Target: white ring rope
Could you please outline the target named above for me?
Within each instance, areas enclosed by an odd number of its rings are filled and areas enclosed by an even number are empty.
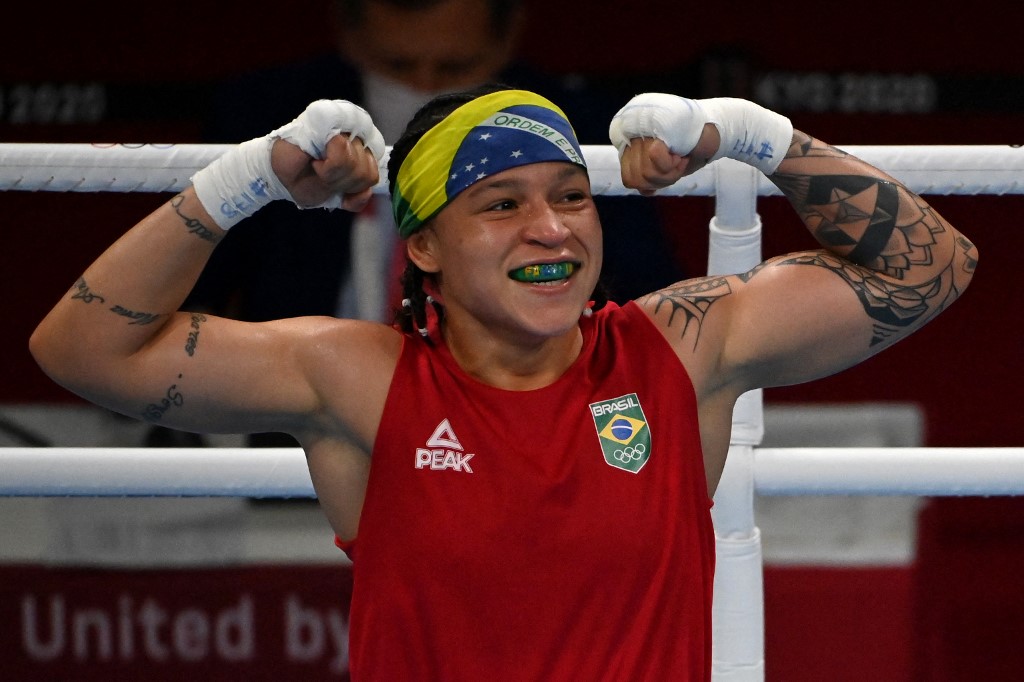
[[[100,448],[54,447],[24,448],[0,448],[0,496],[208,496],[237,497],[312,497],[314,493],[304,453],[298,448]]]
[[[298,448],[87,448],[65,447],[26,448],[0,448],[0,496],[133,496],[314,497],[314,493],[303,452]],[[755,448],[754,467],[755,492],[769,496],[808,495],[918,495],[927,496],[1024,495],[1024,447],[1005,448]]]
[[[8,143],[0,145],[0,190],[79,192],[176,192],[186,187],[193,174],[232,146],[204,144],[149,145]],[[1005,145],[979,145],[975,146],[845,146],[841,148],[888,172],[916,192],[923,194],[993,195],[1024,194],[1024,148]],[[584,155],[588,163],[594,192],[600,195],[619,195],[632,193],[621,185],[617,153],[611,145],[583,145]],[[714,174],[707,168],[660,192],[667,196],[713,195],[715,189]],[[780,193],[768,180],[759,174],[758,195],[771,195]],[[375,192],[386,193],[386,183],[382,180]]]

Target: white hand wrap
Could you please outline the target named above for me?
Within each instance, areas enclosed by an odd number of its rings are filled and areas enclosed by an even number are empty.
[[[291,122],[263,137],[245,142],[230,150],[193,176],[192,181],[198,198],[220,228],[226,230],[275,199],[294,200],[272,170],[271,151],[275,140],[279,138],[294,144],[315,159],[322,159],[328,142],[338,134],[347,134],[360,139],[380,163],[385,153],[384,140],[366,111],[354,104],[341,100],[318,100],[309,105],[306,110]],[[342,197],[336,196],[320,205],[300,208],[341,208]]]
[[[192,176],[193,187],[200,202],[221,229],[227,230],[243,219],[252,215],[260,208],[276,199],[291,199],[290,195],[272,170],[271,163],[271,150],[274,140],[268,136],[247,141],[228,151]]]
[[[721,141],[720,147],[711,160],[727,157],[742,161],[757,168],[767,175],[773,173],[784,158],[792,140],[793,128],[789,119],[747,100],[728,98],[693,100],[669,94],[645,93],[635,97],[615,115],[610,126],[609,135],[621,158],[632,138],[658,138],[665,142],[672,152],[681,156],[689,155],[699,140],[705,123],[713,123],[720,133]]]

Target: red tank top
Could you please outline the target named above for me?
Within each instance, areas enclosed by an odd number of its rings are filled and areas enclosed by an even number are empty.
[[[580,357],[553,385],[520,393],[487,386],[464,374],[445,348],[406,338],[377,437],[353,561],[354,583],[350,628],[350,665],[355,680],[709,680],[711,663],[711,604],[714,568],[714,541],[692,383],[665,340],[639,307],[631,303],[620,308],[612,304],[581,322],[584,342]]]

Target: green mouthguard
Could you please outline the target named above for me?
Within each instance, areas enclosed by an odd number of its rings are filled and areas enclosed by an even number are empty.
[[[509,274],[513,279],[523,282],[541,282],[557,280],[567,278],[573,273],[576,268],[575,264],[571,262],[554,263],[533,265],[527,266],[513,271]]]

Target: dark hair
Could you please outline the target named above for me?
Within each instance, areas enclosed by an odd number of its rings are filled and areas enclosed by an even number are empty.
[[[400,137],[393,146],[387,165],[389,192],[394,197],[396,180],[400,168],[418,141],[431,129],[460,107],[482,96],[514,88],[501,83],[489,83],[468,90],[440,95],[429,101],[416,112]],[[395,322],[404,332],[422,331],[427,328],[427,307],[429,301],[441,321],[444,315],[443,307],[428,296],[422,284],[430,276],[407,259],[406,266],[401,278],[403,305],[395,311]],[[593,294],[595,303],[594,309],[600,309],[608,300],[607,290],[600,280]]]
[[[349,26],[357,28],[365,18],[366,5],[375,2],[408,11],[419,11],[431,9],[447,0],[336,0],[335,7],[338,14],[345,22]],[[504,37],[511,25],[510,19],[522,4],[522,0],[486,0],[490,17],[490,27],[495,37]]]

